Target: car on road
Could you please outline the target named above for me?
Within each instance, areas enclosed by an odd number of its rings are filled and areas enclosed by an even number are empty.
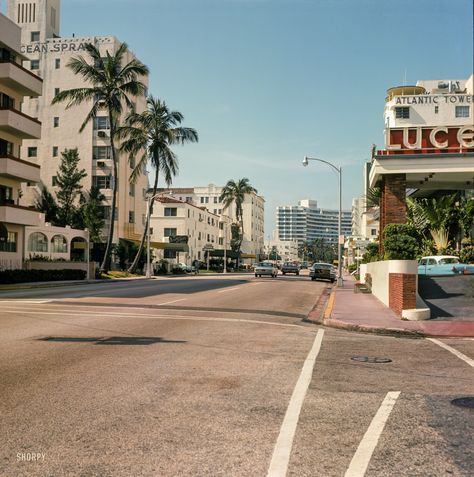
[[[420,258],[418,265],[418,275],[441,275],[464,274],[474,274],[474,264],[466,264],[460,263],[459,258],[455,256],[444,255],[440,256],[428,256]]]
[[[288,273],[294,273],[299,276],[300,269],[299,265],[295,263],[291,262],[286,262],[282,264],[281,269],[282,274],[284,275]]]
[[[316,263],[311,266],[309,273],[311,280],[316,280],[321,279],[330,280],[333,284],[336,280],[336,271],[335,267],[331,264],[327,263]]]
[[[267,275],[273,277],[271,278],[276,278],[278,274],[278,269],[273,263],[269,262],[262,262],[254,264],[254,269],[255,277],[259,277]]]

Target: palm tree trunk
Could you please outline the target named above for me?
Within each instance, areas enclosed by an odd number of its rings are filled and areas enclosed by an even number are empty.
[[[136,254],[133,262],[129,268],[127,272],[133,273],[137,267],[143,250],[146,238],[149,225],[149,221],[150,219],[154,201],[154,197],[156,194],[158,182],[158,171],[157,169],[153,189],[152,198],[150,201],[149,208],[147,211],[145,227],[142,236],[139,248]]]
[[[116,152],[114,144],[115,125],[113,122],[112,114],[109,108],[109,110],[110,138],[113,166],[113,191],[110,218],[111,222],[110,224],[107,243],[103,261],[100,267],[101,272],[107,273],[110,268],[110,263],[114,230],[115,215],[118,181]]]

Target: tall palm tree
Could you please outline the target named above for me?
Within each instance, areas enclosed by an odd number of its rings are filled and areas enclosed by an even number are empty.
[[[88,123],[93,120],[101,109],[106,109],[108,117],[110,132],[110,142],[113,167],[113,189],[109,229],[106,248],[100,271],[107,271],[110,267],[110,261],[114,231],[115,212],[117,199],[118,176],[117,171],[117,153],[114,141],[120,117],[125,107],[130,110],[134,110],[134,104],[130,98],[145,94],[146,87],[138,78],[148,76],[148,68],[135,58],[124,65],[124,58],[128,46],[123,42],[115,53],[111,54],[107,51],[103,58],[98,48],[90,43],[84,46],[88,54],[88,59],[80,56],[69,61],[67,65],[76,75],[82,76],[89,85],[79,88],[61,91],[54,97],[52,104],[67,102],[66,109],[85,103],[91,104],[91,108],[78,131],[82,132]]]
[[[139,114],[132,112],[127,118],[124,126],[118,129],[117,136],[123,140],[121,150],[127,152],[131,158],[141,153],[141,157],[136,164],[129,179],[134,182],[143,171],[149,159],[156,172],[153,187],[152,198],[149,203],[149,207],[147,211],[145,227],[137,253],[133,262],[129,269],[130,273],[135,271],[142,253],[148,228],[154,200],[156,194],[160,171],[163,175],[168,188],[178,170],[177,156],[171,149],[172,145],[198,141],[198,135],[195,129],[179,126],[184,118],[180,112],[169,110],[165,102],[150,95],[147,100],[147,109]]]
[[[224,210],[228,208],[233,204],[235,204],[235,212],[237,224],[239,231],[236,247],[238,254],[240,255],[241,246],[243,239],[243,235],[244,231],[243,226],[243,204],[246,194],[257,193],[257,191],[249,182],[249,178],[243,178],[237,181],[229,180],[222,190],[220,197],[220,200],[223,204]]]

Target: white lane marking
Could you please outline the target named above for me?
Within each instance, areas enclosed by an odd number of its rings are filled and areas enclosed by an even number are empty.
[[[363,477],[365,474],[373,453],[377,445],[386,423],[400,393],[399,391],[395,392],[388,392],[386,396],[359,445],[357,450],[351,461],[348,469],[345,474],[345,477]]]
[[[465,355],[459,351],[434,338],[426,338],[430,341],[445,349],[453,354],[465,362],[472,367],[474,367],[474,360]]]
[[[158,303],[157,305],[159,306],[161,305],[165,305],[174,303],[186,300],[186,299],[182,298],[184,299],[179,299],[175,300],[162,303]]]
[[[221,293],[231,291],[237,290],[241,287],[236,287],[232,288],[229,288],[217,291],[217,293]]]
[[[306,359],[290,400],[280,431],[273,453],[271,462],[268,470],[267,477],[282,477],[286,476],[295,433],[298,422],[301,409],[311,380],[315,362],[320,350],[324,332],[324,330],[319,330],[316,336],[312,347]]]
[[[102,312],[100,309],[95,312],[84,312],[73,314],[69,308],[62,311],[50,312],[45,312],[40,310],[28,311],[14,309],[10,310],[3,310],[11,313],[15,313],[24,315],[28,314],[33,315],[51,315],[71,318],[92,317],[90,318],[112,317],[137,318],[165,320],[189,321],[230,322],[252,324],[262,324],[275,326],[296,328],[307,331],[311,331],[312,328],[302,326],[288,323],[270,322],[259,320],[233,319],[231,318],[219,318],[179,315],[161,315],[122,313],[118,313]],[[66,322],[61,322],[62,324],[69,325],[74,325],[74,323]]]

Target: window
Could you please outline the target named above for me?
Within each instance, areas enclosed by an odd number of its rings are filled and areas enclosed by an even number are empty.
[[[203,204],[204,202],[204,197],[200,197],[200,203]]]
[[[176,250],[169,250],[165,249],[164,252],[164,258],[169,259],[175,259],[176,257]]]
[[[164,216],[177,216],[177,208],[175,207],[165,207],[164,210]]]
[[[66,238],[62,235],[55,235],[51,240],[51,252],[56,253],[67,253],[67,243]]]
[[[130,184],[129,192],[129,196],[134,197],[135,195],[135,184],[131,183],[133,184]]]
[[[409,107],[396,107],[395,110],[395,115],[397,119],[409,119]]]
[[[59,69],[60,67],[60,58],[56,58],[55,61],[55,69]]]
[[[54,117],[53,120],[53,126],[54,128],[59,127],[59,117]]]
[[[37,147],[28,147],[27,152],[27,156],[30,157],[37,157]]]
[[[98,160],[111,159],[111,147],[109,146],[94,146],[93,149],[93,159]]]
[[[376,236],[377,234],[377,229],[371,229],[371,234],[372,236]]]
[[[0,107],[10,109],[14,109],[15,107],[15,99],[5,94],[0,92]]]
[[[0,240],[0,251],[3,252],[16,252],[17,250],[17,233],[15,232],[7,232],[6,240]]]
[[[177,229],[175,228],[164,228],[164,237],[175,237],[177,234]]]
[[[53,146],[52,151],[52,153],[53,157],[57,157],[58,155],[58,146]]]
[[[13,143],[10,142],[2,139],[0,137],[0,155],[13,155]]]
[[[3,186],[0,186],[0,203],[3,204],[13,204],[13,190],[11,187],[5,186],[1,185]]]
[[[198,232],[198,240],[201,240],[202,239],[201,232]]]
[[[54,91],[54,96],[57,96],[60,92],[60,88],[55,88]]]
[[[48,252],[48,241],[46,235],[40,232],[34,232],[29,236],[28,243],[28,252]]]
[[[129,165],[131,169],[135,169],[136,162],[135,161],[135,157],[130,157],[129,160]]]
[[[31,34],[31,42],[36,42],[40,41],[40,32],[38,31],[32,31]]]
[[[455,117],[460,118],[468,118],[469,116],[469,106],[456,106],[455,109]]]
[[[52,176],[52,185],[53,187],[58,186],[58,181],[57,176]]]
[[[109,176],[93,176],[92,178],[92,182],[94,186],[100,189],[110,189],[111,187],[111,177]]]
[[[224,240],[223,237],[220,237],[219,240],[219,245],[223,246],[222,245],[224,244],[223,241]]]
[[[218,202],[218,197],[216,197],[218,196],[214,197],[214,204],[217,204]]]
[[[134,211],[129,211],[129,214],[128,223],[133,224],[135,223],[135,215]]]
[[[99,116],[93,119],[93,129],[95,130],[99,130],[110,129],[109,120],[110,119],[106,116]]]
[[[438,114],[439,110],[439,106],[435,106],[434,109],[435,114]]]
[[[33,70],[39,70],[39,60],[31,60],[30,65],[30,69]]]

